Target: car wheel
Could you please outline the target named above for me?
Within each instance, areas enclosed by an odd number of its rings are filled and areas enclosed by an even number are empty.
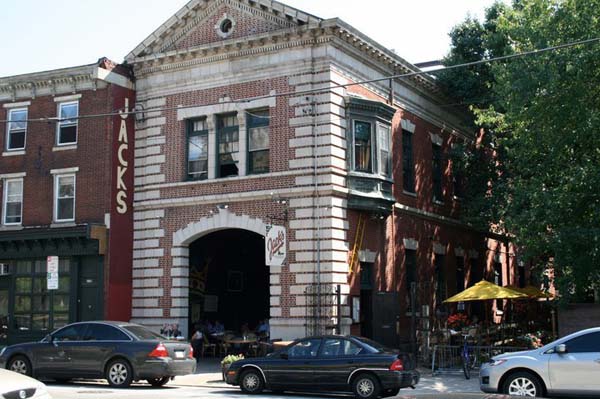
[[[357,398],[364,399],[373,399],[378,397],[381,389],[378,380],[373,376],[369,374],[361,374],[353,380],[352,388],[354,393]]]
[[[258,371],[253,369],[245,371],[241,376],[240,381],[240,387],[243,392],[249,394],[258,394],[262,392],[264,387],[264,382],[262,379],[262,377]]]
[[[120,359],[116,359],[109,363],[106,369],[106,378],[110,386],[117,388],[123,388],[127,387],[131,384],[133,377],[132,368],[126,360]]]
[[[33,375],[32,374],[32,369],[30,361],[24,356],[19,355],[12,358],[7,365],[7,369],[17,373],[29,376]]]
[[[543,395],[543,387],[538,377],[528,372],[518,372],[508,376],[503,387],[503,392],[509,395],[516,396],[534,397]]]
[[[157,378],[152,378],[147,380],[150,385],[154,387],[161,387],[165,385],[170,379],[170,377],[165,377],[159,378],[161,377]]]

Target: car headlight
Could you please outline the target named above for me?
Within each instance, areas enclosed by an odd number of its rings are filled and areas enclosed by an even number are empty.
[[[508,360],[506,359],[499,359],[495,360],[493,359],[488,363],[490,367],[491,366],[498,366],[506,362]]]

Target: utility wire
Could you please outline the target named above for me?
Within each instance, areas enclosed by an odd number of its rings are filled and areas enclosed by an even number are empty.
[[[168,111],[216,105],[246,103],[258,100],[273,98],[292,96],[315,95],[327,93],[334,89],[380,82],[397,79],[414,77],[424,75],[428,75],[444,71],[480,65],[523,57],[532,56],[571,47],[590,44],[600,42],[600,37],[595,38],[587,39],[539,49],[483,60],[453,65],[443,67],[426,71],[417,71],[401,74],[391,75],[380,78],[334,85],[329,85],[325,88],[321,89],[313,89],[298,91],[293,91],[250,97],[245,99],[221,101],[213,103],[199,104],[169,107],[154,107],[142,110],[134,110],[127,112],[128,116],[142,113]],[[126,113],[120,110],[116,112],[99,114],[83,115],[73,118],[63,119],[56,117],[48,117],[44,118],[28,119],[27,122],[61,122],[64,120],[71,120],[122,115]],[[9,120],[0,120],[1,123],[10,122]]]

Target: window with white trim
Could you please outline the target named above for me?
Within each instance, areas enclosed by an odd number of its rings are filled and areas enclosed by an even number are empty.
[[[54,218],[55,222],[66,222],[75,220],[75,202],[76,182],[76,178],[74,174],[70,174],[66,175],[55,175],[54,206]]]
[[[187,178],[190,180],[204,180],[208,178],[208,127],[206,118],[202,119],[189,121],[188,129],[187,142],[188,155],[187,162]]]
[[[379,174],[386,176],[391,176],[391,167],[390,144],[390,127],[378,123],[377,126],[378,143],[379,157]]]
[[[25,149],[27,125],[28,112],[27,107],[23,109],[13,109],[9,110],[6,142],[6,151],[20,150]]]
[[[66,102],[59,104],[59,113],[58,111],[59,119],[57,133],[57,145],[71,145],[77,143],[78,115],[79,111],[79,102]]]
[[[23,194],[23,179],[11,179],[4,181],[3,210],[3,216],[2,220],[4,225],[20,225],[22,222]]]
[[[269,109],[263,110],[247,111],[248,143],[248,167],[249,174],[269,173],[270,149],[270,140],[269,136],[270,132],[269,125],[270,122]]]

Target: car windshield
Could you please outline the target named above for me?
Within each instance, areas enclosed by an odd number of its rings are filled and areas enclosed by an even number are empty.
[[[140,326],[131,325],[121,326],[123,328],[136,337],[140,340],[165,340],[166,338],[144,327]]]
[[[356,339],[360,341],[363,345],[367,347],[367,349],[373,352],[381,353],[384,352],[390,352],[393,350],[379,343],[364,337],[356,337]]]

